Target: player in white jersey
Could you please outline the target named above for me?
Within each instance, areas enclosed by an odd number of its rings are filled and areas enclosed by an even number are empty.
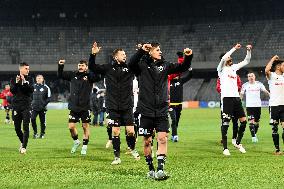
[[[232,53],[241,48],[241,44],[237,44],[223,56],[217,68],[219,79],[220,77],[221,91],[221,99],[222,123],[221,130],[223,145],[223,153],[226,157],[230,155],[227,145],[227,133],[230,121],[232,117],[239,118],[240,126],[235,147],[238,148],[241,153],[246,153],[246,151],[242,145],[241,142],[246,126],[247,121],[246,120],[246,116],[243,108],[238,90],[237,81],[237,71],[246,65],[250,62],[251,55],[251,51],[252,45],[246,45],[247,50],[247,54],[244,60],[237,64],[233,64],[231,56]]]
[[[248,81],[242,85],[241,94],[240,92],[241,99],[245,93],[246,97],[246,109],[249,125],[250,130],[252,138],[252,142],[254,143],[258,142],[257,133],[259,127],[259,123],[261,112],[261,102],[260,93],[261,91],[268,95],[269,97],[269,93],[261,82],[257,81],[256,80],[255,74],[252,72],[247,73]]]
[[[272,128],[272,136],[275,148],[275,155],[279,155],[281,154],[280,150],[279,141],[278,127],[279,121],[282,126],[283,130],[284,128],[284,60],[280,60],[278,56],[276,54],[268,63],[265,69],[265,73],[268,80],[269,87],[270,93],[270,98],[269,102],[270,110],[270,124]],[[283,143],[284,141],[284,129],[282,135]]]

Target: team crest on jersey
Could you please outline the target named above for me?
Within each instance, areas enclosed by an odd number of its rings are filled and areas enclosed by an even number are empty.
[[[174,84],[176,85],[174,86],[179,86],[180,84],[180,82],[178,82]]]
[[[161,73],[164,69],[164,67],[163,66],[159,66],[158,69]]]
[[[69,119],[72,120],[76,120],[74,119],[76,118],[71,115],[69,115]]]
[[[128,72],[128,68],[123,68],[122,71],[127,72]]]
[[[42,88],[41,87],[40,92],[43,92],[45,90]]]

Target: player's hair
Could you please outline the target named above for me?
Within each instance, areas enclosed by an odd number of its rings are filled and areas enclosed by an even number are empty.
[[[276,67],[278,65],[283,63],[284,61],[284,60],[274,60],[272,66],[272,67]]]
[[[247,75],[253,73],[255,76],[256,74],[251,70],[250,69],[247,73]]]
[[[152,42],[151,43],[152,48],[155,48],[161,45],[160,44],[159,42],[154,42],[156,41]]]
[[[23,62],[19,64],[19,67],[28,66],[29,66],[29,64],[25,62]]]
[[[86,64],[84,65],[88,66],[88,62],[85,60],[80,60],[78,64]]]
[[[115,49],[112,53],[112,57],[114,58],[117,54],[119,51],[125,51],[121,48],[119,48]]]
[[[182,58],[184,56],[183,52],[179,51],[175,54],[177,54],[178,58]]]

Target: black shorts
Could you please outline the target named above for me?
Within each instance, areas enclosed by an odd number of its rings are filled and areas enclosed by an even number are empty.
[[[261,114],[261,107],[248,107],[246,108],[248,120],[251,121],[249,120],[254,120],[255,122],[259,122]]]
[[[152,136],[155,128],[156,132],[165,132],[169,133],[169,123],[168,118],[167,116],[163,117],[150,117],[144,116],[142,115],[140,119],[140,124],[138,132],[139,136]]]
[[[224,97],[222,100],[221,104],[222,118],[225,119],[231,119],[232,117],[239,118],[246,117],[242,104],[240,97]]]
[[[120,111],[112,110],[108,110],[108,114],[107,117],[108,121],[108,125],[113,127],[128,126],[134,126],[134,122],[133,111],[132,109],[127,109],[129,110],[118,110]]]
[[[280,123],[279,122],[280,119],[280,122],[284,122],[284,105],[280,105],[278,106],[271,106],[270,109],[270,124],[272,124],[276,122],[276,123]]]
[[[75,123],[80,122],[80,119],[82,123],[89,123],[91,120],[91,115],[90,111],[87,111],[75,112],[71,110],[69,114],[69,123]]]

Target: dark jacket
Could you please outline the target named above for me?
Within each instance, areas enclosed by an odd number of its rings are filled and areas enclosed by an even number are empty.
[[[130,59],[129,67],[135,74],[139,76],[139,91],[138,110],[142,115],[152,117],[158,117],[167,116],[168,112],[168,87],[167,80],[169,74],[177,73],[186,71],[190,66],[193,55],[189,56],[185,56],[184,62],[181,64],[176,64],[168,62],[163,59],[154,63],[153,59],[140,48]],[[135,60],[140,59],[139,63],[131,60]]]
[[[105,97],[104,96],[100,96],[98,99],[98,104],[99,112],[105,112]]]
[[[90,95],[90,103],[91,109],[93,113],[99,112],[99,103],[98,105],[99,101],[98,103],[97,93],[92,92]]]
[[[182,103],[183,101],[183,84],[190,80],[192,77],[192,70],[189,70],[185,72],[178,78],[174,78],[170,80],[170,103]]]
[[[132,98],[133,94],[132,89],[133,91],[133,81],[134,75],[129,69],[127,64],[126,63],[118,64],[116,61],[112,60],[110,64],[106,64],[100,65],[95,64],[95,55],[91,54],[90,56],[89,63],[89,69],[96,73],[102,74],[105,76],[106,90],[106,108],[109,110],[113,110],[117,111],[122,110],[127,110],[132,108],[133,106],[133,102]]]
[[[17,84],[16,81],[16,77],[12,78],[10,84],[11,82],[11,89],[10,89],[13,95],[14,95],[12,101],[12,108],[19,111],[22,110],[31,109],[32,94],[34,89],[33,86],[34,83],[32,78],[28,76],[25,76],[26,82],[27,83],[23,83],[21,79]]]
[[[58,77],[64,80],[70,81],[71,85],[70,90],[70,97],[68,101],[68,109],[73,111],[76,112],[86,111],[90,110],[90,94],[92,90],[93,83],[98,81],[102,78],[98,75],[93,74],[95,73],[89,72],[85,72],[81,73],[77,71],[75,72],[63,72],[64,66],[65,65],[62,65],[58,64]]]
[[[51,98],[51,92],[49,87],[45,84],[40,84],[36,83],[35,85],[34,83],[34,88],[32,104],[32,109],[36,111],[39,111],[46,110],[46,107],[49,102],[50,102]]]

